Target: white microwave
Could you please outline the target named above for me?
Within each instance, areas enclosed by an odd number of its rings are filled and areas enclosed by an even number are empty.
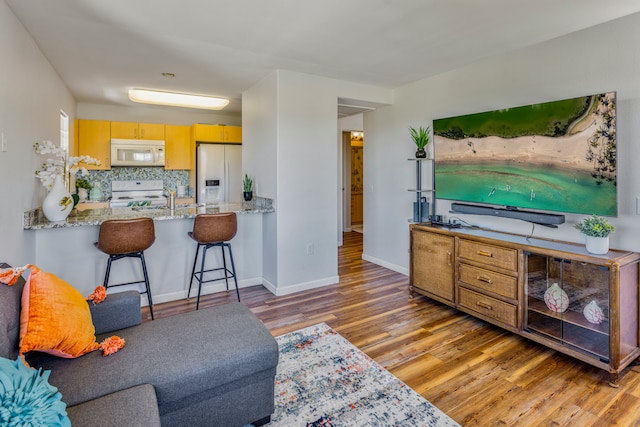
[[[118,139],[111,139],[111,166],[136,166],[140,167],[149,166],[165,166],[165,141],[159,140]]]

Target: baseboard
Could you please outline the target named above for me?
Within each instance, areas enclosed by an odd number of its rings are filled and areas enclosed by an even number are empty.
[[[187,298],[187,289],[175,292],[154,295],[152,285],[152,297],[155,304],[179,300]],[[209,285],[205,284],[202,289],[201,295],[204,295],[226,291],[226,284],[222,281],[217,283]],[[264,280],[260,277],[256,278],[244,279],[238,281],[238,287],[243,288],[252,286],[261,285]],[[194,279],[194,283],[191,292],[191,298],[197,297],[197,283]],[[148,305],[146,295],[142,294],[142,305],[144,306]],[[234,290],[233,280],[231,280],[230,286],[230,290]]]
[[[339,275],[330,277],[318,280],[307,282],[286,286],[279,286],[274,289],[276,290],[268,289],[277,296],[287,295],[303,291],[317,288],[329,285],[339,283]]]
[[[371,262],[378,265],[407,276],[409,275],[409,269],[395,264],[390,263],[386,261],[370,256],[363,253],[361,258],[366,261]]]

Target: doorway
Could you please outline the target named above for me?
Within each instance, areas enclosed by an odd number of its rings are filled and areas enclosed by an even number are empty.
[[[351,132],[350,139],[350,163],[351,185],[350,200],[351,208],[350,217],[351,229],[356,232],[363,233],[363,193],[364,187],[363,148],[364,150],[363,132]]]
[[[343,175],[343,229],[344,233],[355,232],[362,234],[364,231],[364,218],[363,197],[365,180],[364,173],[364,137],[362,131],[345,131],[342,138],[343,144],[343,163],[342,167]]]

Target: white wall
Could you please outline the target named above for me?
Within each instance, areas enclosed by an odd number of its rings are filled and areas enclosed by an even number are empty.
[[[22,265],[34,260],[34,235],[28,231],[23,231],[23,212],[41,205],[46,192],[34,174],[41,164],[42,158],[33,151],[34,142],[48,139],[59,142],[60,128],[60,109],[64,110],[73,121],[75,114],[75,102],[67,88],[41,52],[33,40],[4,2],[0,2],[0,54],[2,58],[0,69],[0,131],[4,136],[7,146],[7,152],[0,151],[0,240],[0,259],[13,265]]]
[[[277,73],[273,72],[243,94],[243,170],[253,178],[255,195],[277,199],[277,177],[276,173],[278,164],[277,149]],[[274,292],[278,282],[277,257],[277,215],[272,213],[263,215],[263,240],[262,257],[264,285]]]
[[[363,113],[356,114],[338,119],[339,127],[339,132],[348,131],[363,131]]]
[[[407,131],[407,126],[430,125],[433,119],[502,108],[518,106],[610,91],[617,91],[618,131],[618,187],[619,217],[611,221],[619,228],[611,239],[611,247],[640,251],[640,217],[636,215],[636,197],[640,196],[640,169],[636,166],[640,159],[640,13],[621,19],[427,79],[396,89],[394,105],[366,114],[364,120],[367,148],[365,152],[365,174],[367,178],[365,205],[365,219],[367,226],[364,257],[387,265],[399,271],[408,272],[409,221],[414,196],[406,190],[415,186],[415,167],[406,160],[416,151]],[[501,230],[527,234],[531,232],[531,225],[521,221],[479,216],[456,215],[471,223]],[[571,226],[585,216],[566,214],[567,223],[556,230],[537,226],[533,235],[580,242],[579,232]],[[438,202],[437,213],[449,216],[449,202]]]
[[[282,70],[277,70],[243,94],[243,125],[252,130],[242,136],[248,150],[253,152],[261,144],[269,145],[269,154],[242,160],[246,171],[261,171],[255,175],[263,187],[260,193],[276,199],[275,223],[267,224],[265,232],[265,246],[275,250],[276,282],[271,284],[273,293],[284,294],[337,282],[338,172],[340,167],[336,137],[338,133],[337,106],[338,97],[385,103],[392,102],[392,92],[387,89],[351,83]],[[267,242],[275,238],[276,244]],[[268,113],[266,108],[276,108]],[[265,260],[265,271],[269,270]],[[273,129],[274,117],[276,125]]]

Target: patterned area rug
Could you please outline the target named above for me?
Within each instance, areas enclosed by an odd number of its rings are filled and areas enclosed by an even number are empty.
[[[275,399],[276,409],[269,426],[412,426],[459,426],[458,424],[378,364],[325,324],[320,324],[296,331],[276,338],[279,346],[280,356],[275,388]]]

